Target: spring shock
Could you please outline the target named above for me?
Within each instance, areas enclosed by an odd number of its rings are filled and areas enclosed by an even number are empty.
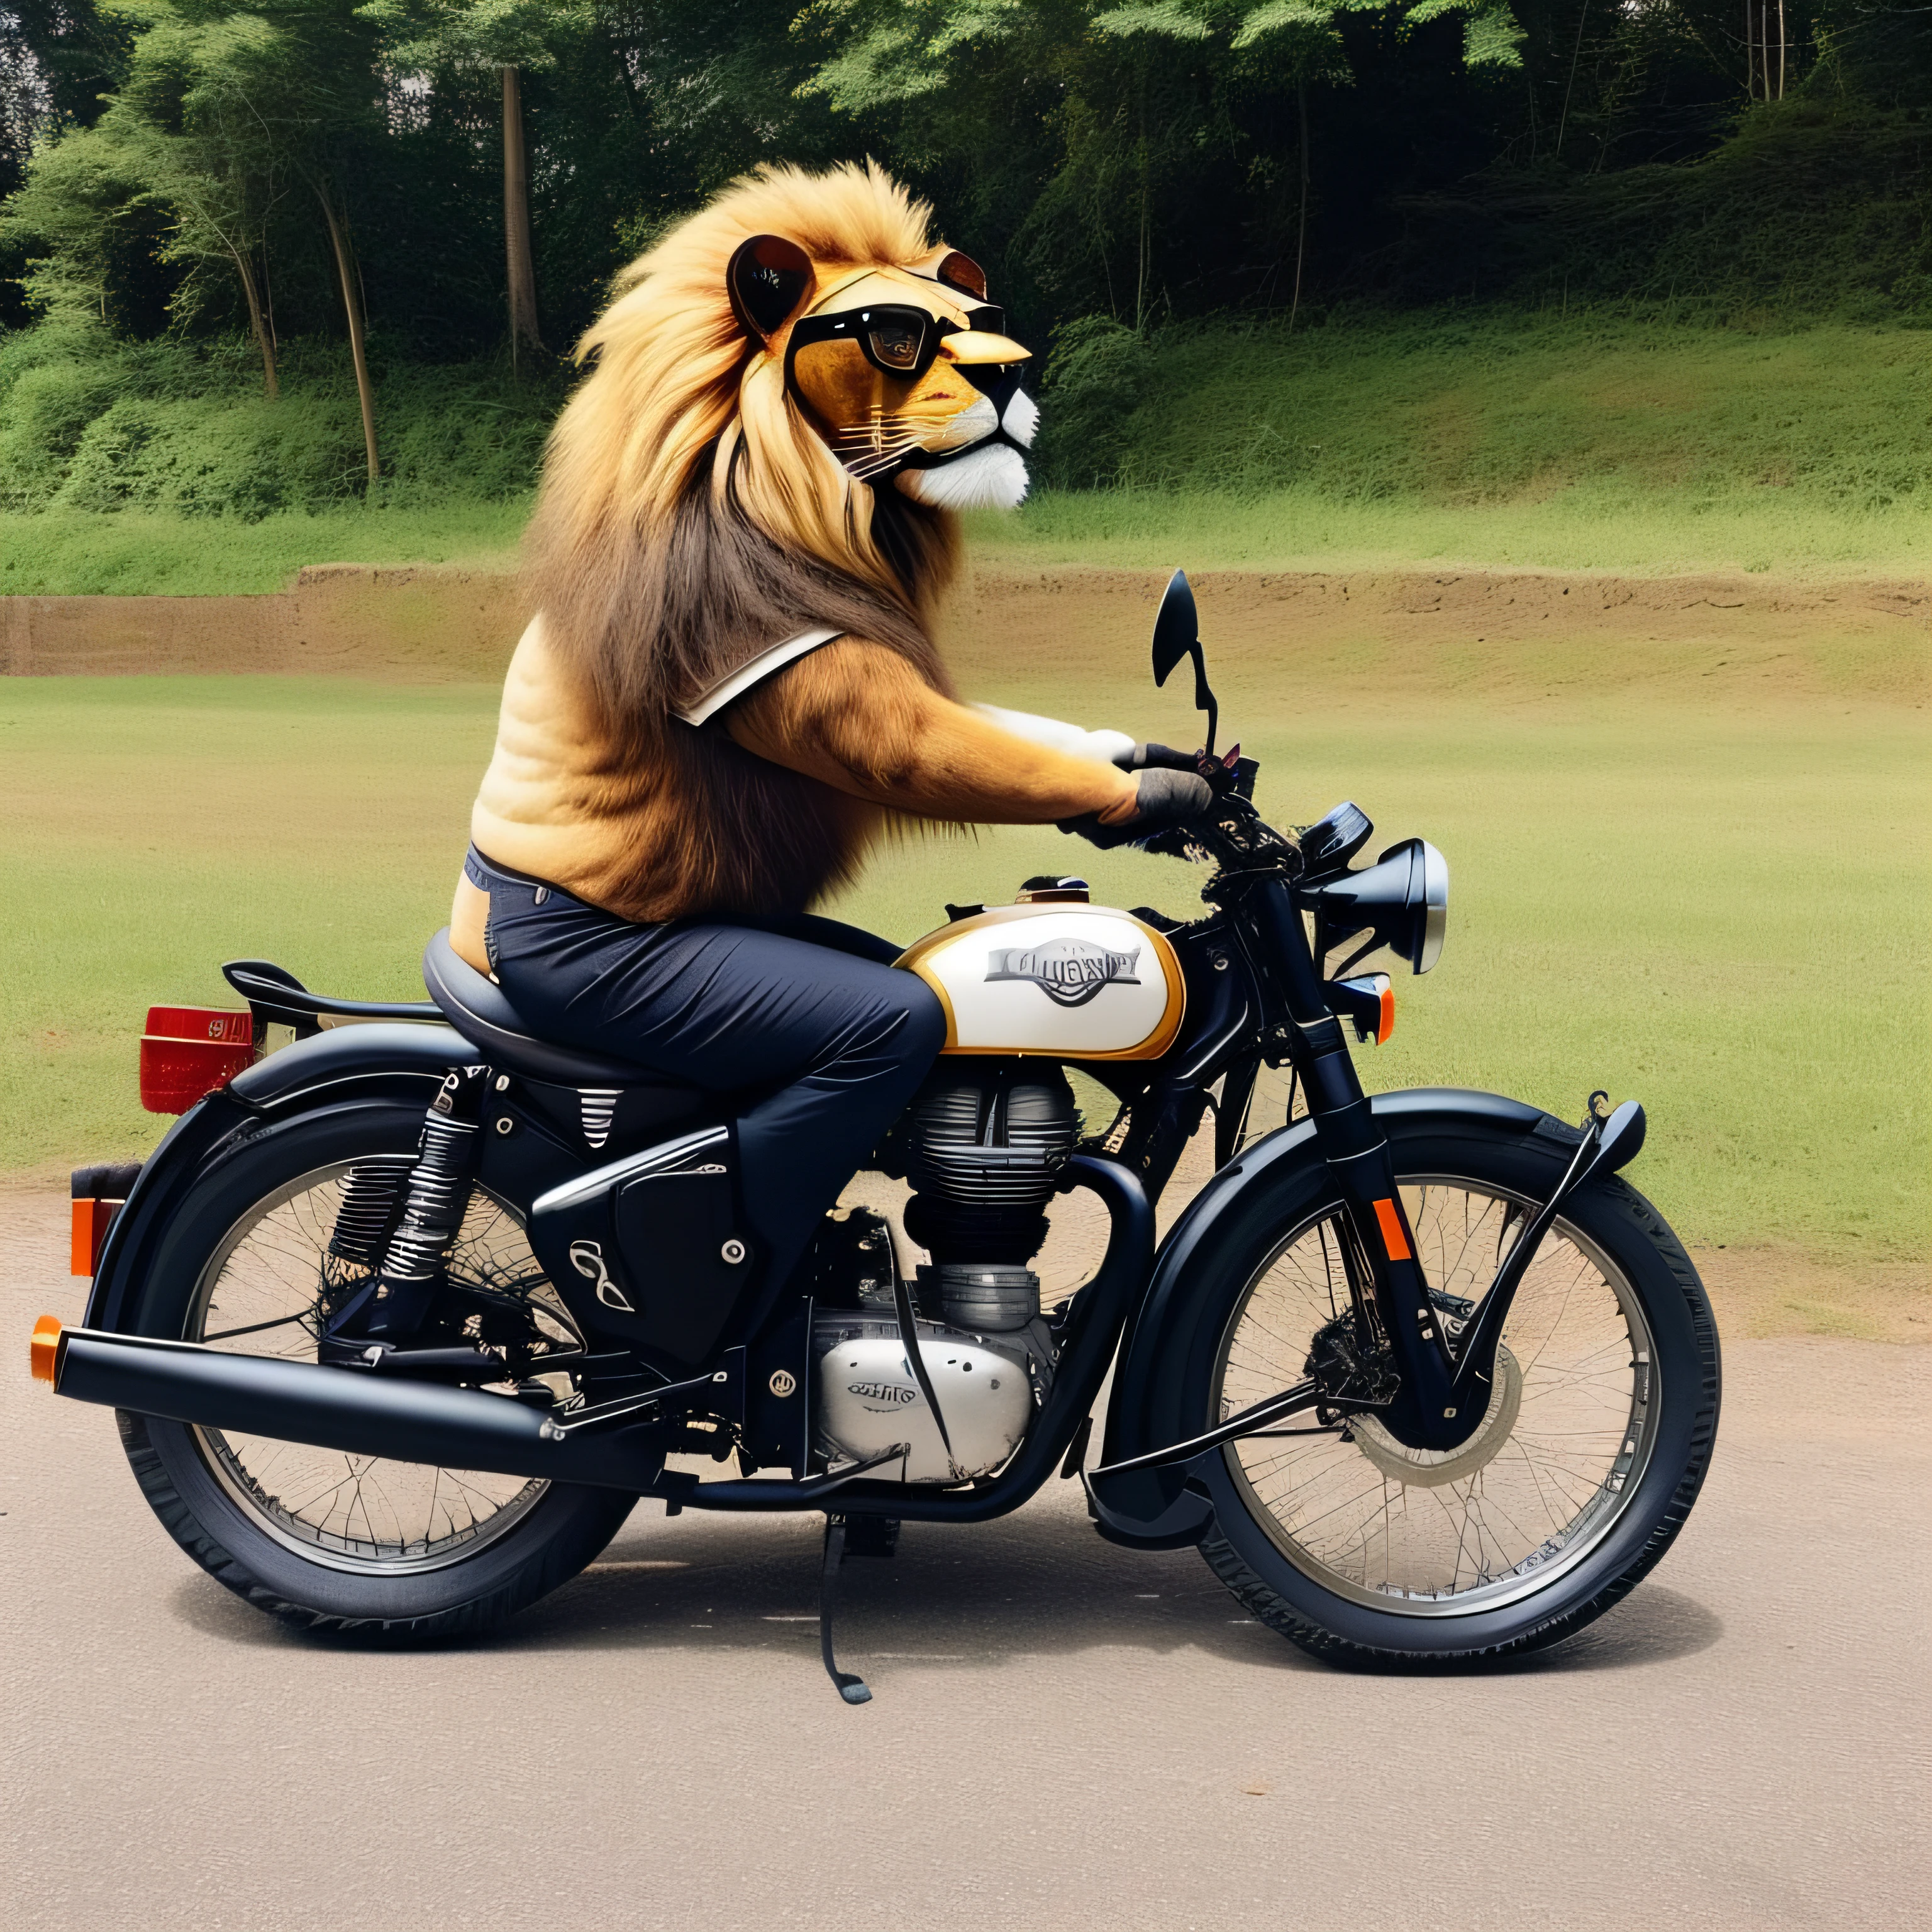
[[[326,1256],[347,1268],[374,1273],[381,1263],[385,1237],[397,1217],[403,1190],[415,1162],[411,1156],[392,1156],[358,1163],[345,1174]],[[330,1270],[331,1282],[340,1284],[356,1279],[339,1270]]]
[[[347,1340],[346,1331],[357,1328],[370,1340],[394,1340],[410,1336],[419,1328],[441,1283],[468,1204],[481,1147],[481,1116],[488,1090],[489,1069],[475,1065],[454,1070],[447,1076],[425,1118],[418,1155],[407,1178],[400,1216],[383,1249],[376,1275],[328,1325],[331,1340]]]

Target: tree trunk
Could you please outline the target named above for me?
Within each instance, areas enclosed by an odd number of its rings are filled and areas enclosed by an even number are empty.
[[[1588,0],[1583,0],[1577,28],[1555,148],[1555,158],[1560,159],[1567,120],[1580,52],[1580,43],[1587,19]]]
[[[272,400],[279,399],[279,387],[274,346],[252,268],[245,251],[230,250],[247,302],[251,328],[262,362],[266,396]]]
[[[501,69],[504,179],[504,222],[506,248],[508,300],[514,369],[520,346],[526,343],[540,352],[543,349],[538,332],[529,208],[527,165],[518,70],[506,64]]]
[[[1784,98],[1788,39],[1786,26],[1785,0],[1778,0],[1778,16],[1779,33],[1778,84],[1777,98],[1780,100]]]
[[[1149,241],[1148,172],[1145,102],[1146,78],[1144,69],[1140,76],[1139,133],[1138,136],[1139,215],[1137,250],[1135,330],[1138,334],[1143,328]]]
[[[316,190],[326,220],[340,278],[361,410],[369,482],[373,484],[380,480],[371,386],[368,368],[362,317],[346,239],[326,191],[319,185]]]
[[[1299,182],[1299,202],[1294,276],[1288,327],[1291,333],[1296,320],[1302,285],[1310,184],[1309,129],[1305,68],[1297,67],[1297,90]]]

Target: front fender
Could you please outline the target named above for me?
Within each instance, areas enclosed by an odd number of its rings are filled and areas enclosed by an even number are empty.
[[[90,1328],[115,1331],[178,1202],[198,1177],[253,1132],[296,1113],[361,1098],[419,1096],[424,1108],[450,1068],[476,1062],[478,1050],[447,1026],[374,1023],[331,1028],[257,1061],[183,1114],[145,1162],[109,1234],[97,1264],[82,1323]]]
[[[1160,1423],[1161,1388],[1177,1360],[1176,1337],[1186,1319],[1192,1264],[1210,1247],[1232,1208],[1254,1189],[1280,1184],[1294,1172],[1322,1166],[1312,1122],[1304,1118],[1262,1138],[1214,1176],[1168,1234],[1158,1252],[1154,1275],[1124,1347],[1110,1401],[1102,1461],[1109,1463],[1158,1449],[1174,1438]],[[1450,1126],[1460,1122],[1528,1133],[1540,1130],[1574,1142],[1577,1131],[1527,1103],[1472,1090],[1421,1088],[1371,1096],[1372,1114],[1390,1123],[1428,1118]],[[1120,1540],[1195,1541],[1211,1526],[1211,1514],[1202,1503],[1198,1522],[1183,1526],[1175,1513],[1180,1472],[1163,1480],[1151,1471],[1132,1484],[1110,1487],[1109,1500],[1144,1496],[1141,1507],[1148,1518],[1144,1539],[1120,1522],[1103,1523],[1103,1532]]]

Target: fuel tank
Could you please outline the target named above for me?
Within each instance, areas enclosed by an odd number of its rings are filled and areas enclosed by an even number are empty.
[[[939,995],[947,1017],[946,1054],[1036,1054],[1069,1060],[1138,1060],[1159,1058],[1177,1034],[1185,1013],[1185,985],[1173,947],[1160,932],[1125,910],[1086,904],[1084,896],[1059,886],[1010,905],[984,908],[928,934],[908,948],[895,964],[920,976]]]

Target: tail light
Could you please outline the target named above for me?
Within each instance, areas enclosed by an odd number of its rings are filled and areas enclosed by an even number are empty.
[[[141,1102],[148,1112],[182,1113],[250,1064],[255,1056],[253,1021],[249,1011],[159,1006],[150,1008],[140,1052]]]

